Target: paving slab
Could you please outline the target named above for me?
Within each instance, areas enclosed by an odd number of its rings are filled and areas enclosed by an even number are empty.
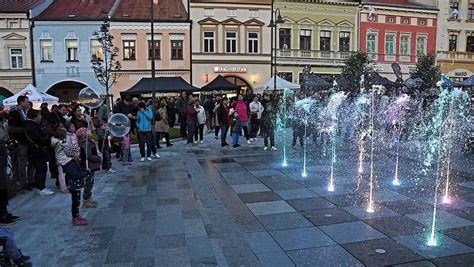
[[[281,213],[291,212],[295,212],[295,211],[287,202],[283,201],[270,201],[268,202],[263,202],[246,204],[249,209],[251,210],[254,215],[263,215]]]
[[[313,226],[311,222],[307,220],[304,216],[297,212],[293,212],[291,213],[285,213],[273,214],[257,216],[258,219],[267,231],[278,230],[288,229],[295,228],[299,228]]]
[[[295,262],[297,266],[306,266],[310,267],[317,266],[325,266],[332,265],[330,266],[351,267],[360,267],[365,266],[349,253],[345,249],[338,245],[328,246],[315,248],[311,248],[291,251],[287,252],[291,259]]]
[[[293,250],[316,247],[335,245],[335,242],[320,230],[315,227],[308,227],[306,228],[300,228],[284,230],[274,231],[270,232],[273,237],[280,246],[285,250]]]
[[[394,239],[401,244],[422,256],[431,259],[462,254],[469,253],[474,253],[474,249],[463,244],[442,234],[438,233],[436,234],[437,246],[428,246],[427,243],[429,239],[429,235],[425,233],[421,234],[417,234],[404,236],[395,237]]]
[[[368,240],[386,238],[386,236],[381,233],[363,222],[358,221],[356,222],[352,222],[336,224],[320,226],[319,228],[339,244],[343,244],[356,242]]]

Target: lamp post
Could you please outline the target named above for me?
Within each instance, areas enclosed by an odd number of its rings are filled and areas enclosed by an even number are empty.
[[[151,15],[150,19],[151,33],[151,43],[152,49],[151,72],[152,80],[151,84],[152,98],[152,102],[153,118],[155,117],[156,107],[156,102],[155,81],[155,51],[154,30],[154,0],[150,0]],[[153,121],[154,123],[154,118]]]
[[[272,74],[274,81],[274,92],[276,89],[276,85],[277,65],[277,61],[276,63],[277,55],[277,28],[278,24],[281,24],[285,22],[282,17],[279,8],[274,9],[276,10],[272,10],[272,18],[268,26],[266,27],[272,28],[272,38],[273,36],[272,45],[271,62],[272,70]]]

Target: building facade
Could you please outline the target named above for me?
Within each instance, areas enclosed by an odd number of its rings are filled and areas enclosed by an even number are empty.
[[[154,27],[154,46],[151,41],[150,8],[141,9],[138,7],[149,6],[149,0],[139,0],[137,1],[122,1],[114,13],[111,24],[111,30],[115,44],[119,51],[118,60],[123,64],[117,82],[113,86],[112,91],[115,97],[119,97],[119,93],[129,89],[144,77],[151,77],[151,64],[153,48],[155,52],[156,76],[179,76],[191,83],[191,76],[190,23],[186,7],[181,1],[169,0],[161,0],[155,2],[154,16],[155,20]]]
[[[92,61],[101,59],[100,45],[94,37],[94,32],[98,31],[102,23],[108,16],[115,4],[115,0],[85,0],[83,1],[55,1],[34,19],[33,38],[36,85],[39,89],[57,97],[62,101],[76,100],[80,90],[85,87],[91,87],[99,93],[104,93],[104,89],[99,83],[92,68]]]
[[[454,81],[460,82],[474,74],[474,0],[440,0],[438,3],[439,12],[438,17],[437,58],[437,62],[441,67],[442,74]]]
[[[398,63],[401,68],[402,75],[404,79],[408,78],[410,71],[414,69],[419,54],[436,53],[437,17],[438,11],[436,7],[414,2],[408,0],[386,1],[363,0],[359,16],[360,23],[360,51],[366,51],[370,54],[376,69],[380,74],[392,80],[396,78],[391,66],[394,63]]]
[[[15,93],[24,88],[32,82],[32,68],[30,28],[29,17],[42,11],[51,2],[42,0],[30,1],[23,0],[19,1],[0,1],[0,95],[5,97]]]
[[[301,74],[304,66],[311,66],[311,72],[330,78],[335,75],[340,74],[344,59],[348,56],[351,51],[357,50],[357,17],[358,3],[351,1],[333,1],[303,0],[299,1],[289,0],[279,0],[275,2],[275,8],[278,8],[285,22],[277,25],[277,38],[276,42],[277,52],[277,57],[276,61],[278,74],[282,77],[291,82],[299,83]]]
[[[271,77],[271,29],[267,26],[271,19],[271,0],[230,0],[225,2],[214,0],[190,0],[190,16],[192,20],[192,62],[193,86],[201,87],[214,79],[217,75],[221,75],[234,84],[240,85],[243,92],[251,90],[256,86],[265,82]]]

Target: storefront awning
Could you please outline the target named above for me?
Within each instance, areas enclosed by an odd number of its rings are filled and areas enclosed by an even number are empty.
[[[454,82],[450,80],[444,76],[441,76],[441,86],[447,88],[454,87],[458,87],[459,85],[459,84]]]
[[[241,86],[233,84],[221,75],[218,75],[217,77],[206,85],[201,88],[200,92],[220,92],[218,93],[224,92],[228,92],[233,93],[238,92],[241,88]]]
[[[199,91],[199,88],[192,86],[181,77],[155,77],[155,92],[158,94],[168,93],[193,92]],[[133,95],[135,96],[152,93],[152,78],[142,78],[141,80],[129,89],[127,91],[121,92],[121,95]]]
[[[471,76],[471,77],[467,79],[460,83],[462,85],[468,87],[474,86],[474,75]]]
[[[282,90],[286,89],[295,90],[300,89],[300,85],[287,81],[282,78],[278,76],[276,76],[276,88],[274,87],[275,85],[275,81],[273,77],[265,83],[262,85],[258,86],[254,88],[254,93],[257,94],[262,93],[267,90],[271,91],[276,90]]]

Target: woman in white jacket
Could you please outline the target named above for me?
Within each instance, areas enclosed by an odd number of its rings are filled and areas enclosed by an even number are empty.
[[[197,130],[196,128],[194,139],[196,144],[198,141],[198,134],[200,143],[203,143],[204,128],[206,121],[206,113],[204,107],[200,105],[200,101],[196,99],[195,108],[198,113],[197,114]]]

